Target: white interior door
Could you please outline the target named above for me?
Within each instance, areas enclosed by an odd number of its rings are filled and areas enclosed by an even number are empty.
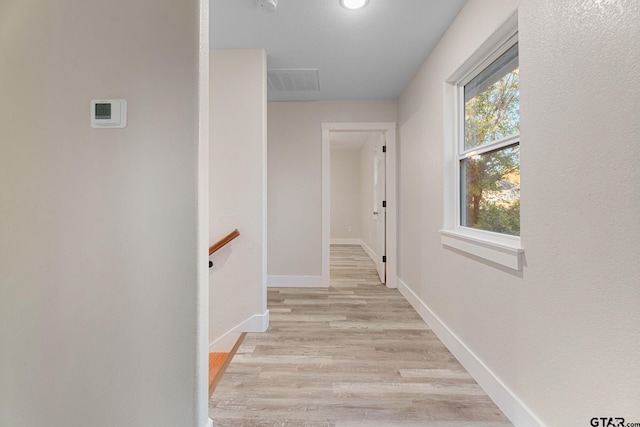
[[[385,135],[381,134],[375,148],[374,157],[374,181],[373,185],[374,189],[374,208],[373,213],[376,224],[376,253],[378,258],[376,261],[378,274],[382,283],[386,283],[386,201],[386,164]]]

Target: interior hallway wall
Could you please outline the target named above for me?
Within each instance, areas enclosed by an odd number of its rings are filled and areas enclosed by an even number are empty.
[[[28,0],[0,1],[0,240],[0,425],[21,427],[130,426],[202,426],[197,400],[198,263],[198,233],[197,218],[198,141],[199,1],[141,0],[133,2],[107,2],[100,0],[58,0],[51,2]],[[90,100],[107,97],[128,100],[128,126],[123,129],[91,129],[90,124]]]
[[[628,422],[639,420],[640,360],[640,223],[637,217],[640,207],[639,176],[640,140],[640,87],[636,82],[640,67],[640,3],[633,1],[561,1],[470,0],[401,96],[399,104],[401,177],[399,274],[406,294],[437,316],[470,359],[474,357],[493,375],[533,414],[549,426],[587,425],[592,417],[609,416],[625,417]],[[439,231],[443,224],[443,84],[516,9],[519,3],[521,112],[522,239],[526,261],[522,273],[509,272],[441,246]]]
[[[330,170],[331,178],[330,191],[331,195],[330,212],[330,237],[333,242],[352,240],[360,241],[361,235],[361,221],[360,214],[361,208],[360,151],[355,149],[348,149],[330,148]]]
[[[268,105],[268,254],[268,276],[293,276],[294,280],[300,276],[321,276],[322,246],[322,180],[322,123],[359,122],[395,122],[397,118],[397,100],[376,101],[271,102]]]
[[[266,304],[266,62],[266,52],[261,49],[234,49],[230,50],[210,50],[210,128],[210,242],[213,243],[238,227],[241,236],[211,256],[214,266],[210,270],[211,291],[210,296],[210,344],[222,338],[229,332],[260,332],[266,330],[268,315]],[[211,348],[212,351],[230,351],[226,342],[221,342],[221,348]]]

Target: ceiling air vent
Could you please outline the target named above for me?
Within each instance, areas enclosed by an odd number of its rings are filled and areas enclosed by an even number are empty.
[[[268,89],[271,91],[320,91],[319,84],[318,69],[272,69],[267,72]]]

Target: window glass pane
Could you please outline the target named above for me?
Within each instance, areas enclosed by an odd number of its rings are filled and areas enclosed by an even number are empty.
[[[468,150],[503,138],[518,133],[520,117],[519,110],[519,75],[518,44],[516,44],[464,86],[464,108],[465,126],[464,149]]]
[[[477,155],[461,160],[461,224],[465,226],[499,233],[520,236],[520,189],[519,144],[507,147]]]

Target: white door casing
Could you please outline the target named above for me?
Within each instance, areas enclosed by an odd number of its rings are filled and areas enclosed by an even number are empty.
[[[396,122],[360,122],[356,123],[322,123],[322,234],[321,287],[329,287],[330,255],[330,131],[348,131],[381,132],[386,140],[386,159],[385,163],[386,175],[386,219],[385,223],[386,269],[386,278],[385,285],[389,288],[397,288],[397,256],[396,252],[397,240],[397,232],[396,145]]]
[[[374,151],[374,168],[373,173],[374,203],[373,216],[376,223],[376,257],[375,261],[378,274],[382,283],[386,283],[386,186],[386,152],[385,148],[386,139],[384,134],[381,134],[379,139],[376,143]]]

